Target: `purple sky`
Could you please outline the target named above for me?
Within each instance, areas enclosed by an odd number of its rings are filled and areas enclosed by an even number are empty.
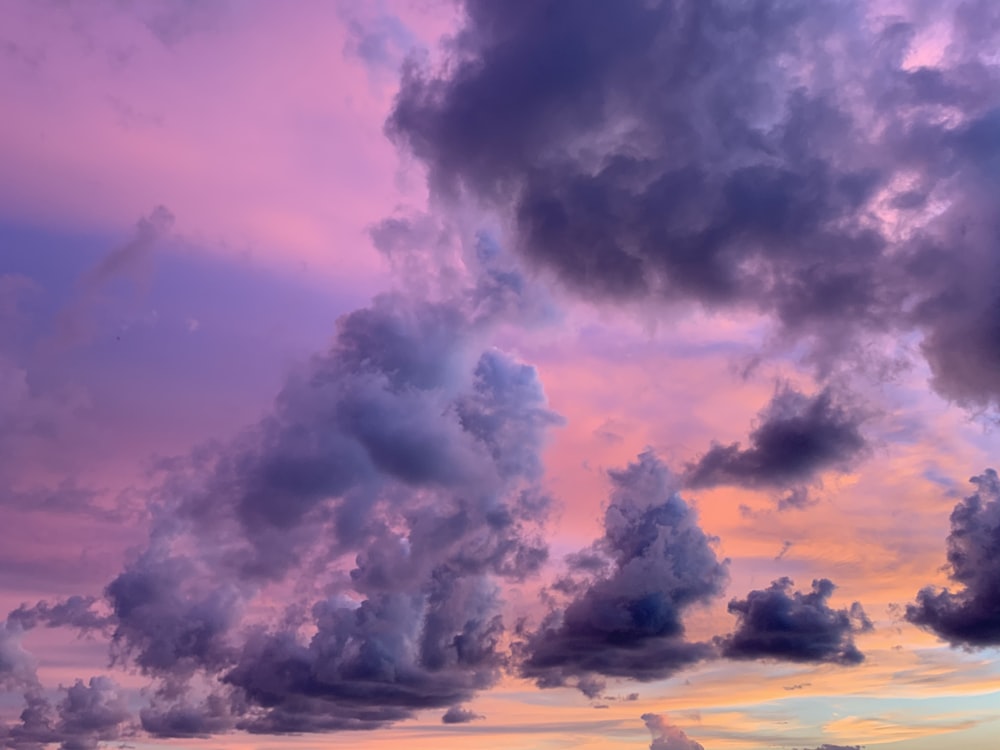
[[[0,651],[0,746],[13,750],[131,748],[581,748],[689,750],[993,749],[1000,703],[1000,480],[994,470],[1000,386],[1000,6],[990,0],[390,0],[284,3],[214,0],[0,0]]]

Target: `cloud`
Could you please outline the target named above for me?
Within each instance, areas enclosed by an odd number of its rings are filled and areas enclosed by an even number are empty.
[[[845,470],[867,449],[867,443],[859,428],[862,416],[856,408],[835,398],[830,389],[825,389],[812,396],[808,396],[784,384],[779,388],[770,402],[759,414],[757,423],[749,436],[749,446],[745,449],[738,443],[715,445],[697,461],[687,467],[686,482],[692,487],[709,487],[719,485],[736,485],[754,488],[767,487],[782,487],[812,481],[820,471],[827,469]],[[807,502],[804,490],[798,489],[782,501],[786,507],[800,507]]]
[[[42,601],[33,606],[22,605],[8,614],[7,623],[14,623],[25,631],[42,625],[53,628],[58,627],[68,627],[84,632],[106,629],[113,622],[110,617],[95,612],[93,608],[97,601],[95,597],[85,597],[74,595],[65,600],[52,604]]]
[[[5,621],[0,626],[0,687],[8,689],[33,685],[37,683],[34,659],[21,645],[21,636],[24,629],[16,622]]]
[[[450,724],[467,723],[479,719],[483,719],[485,717],[461,706],[452,706],[442,715],[442,722],[446,724]]]
[[[689,738],[682,730],[668,722],[661,714],[646,713],[641,717],[652,735],[652,741],[650,745],[650,750],[704,750],[703,745]]]
[[[779,340],[792,345],[823,373],[878,356],[873,337],[917,332],[937,391],[969,406],[995,406],[1000,398],[1000,350],[996,337],[995,193],[1000,75],[991,61],[998,32],[988,3],[915,4],[875,19],[864,2],[824,0],[803,4],[625,0],[612,6],[602,2],[464,0],[464,26],[438,67],[412,62],[405,70],[386,132],[426,164],[431,189],[444,200],[463,196],[500,212],[512,226],[515,247],[533,266],[590,300],[629,304],[640,301],[767,314]],[[931,64],[910,66],[920,31],[940,20],[953,29],[947,53]]]
[[[111,741],[122,737],[131,713],[125,700],[118,692],[115,683],[107,677],[92,677],[87,684],[78,679],[71,687],[61,689],[65,695],[55,708],[41,692],[31,691],[25,695],[27,705],[20,717],[20,723],[0,728],[0,738],[6,747],[15,750],[31,750],[57,743],[60,750],[96,750],[102,742]]]
[[[436,302],[390,293],[339,319],[333,346],[290,377],[269,415],[229,444],[209,446],[165,465],[149,543],[105,589],[114,617],[113,641],[115,658],[135,666],[159,685],[140,717],[147,733],[171,737],[203,736],[233,727],[256,733],[318,732],[375,728],[407,718],[424,709],[454,707],[494,684],[507,665],[507,627],[501,617],[500,583],[534,576],[549,554],[541,530],[550,503],[540,483],[546,432],[563,420],[549,410],[535,369],[481,343],[493,319],[472,314],[467,286]],[[250,614],[265,586],[294,595],[280,616],[262,620]],[[195,687],[207,679],[218,687],[207,696]]]
[[[984,473],[969,480],[976,486],[976,492],[959,502],[951,513],[951,531],[947,540],[947,554],[950,578],[961,587],[957,591],[927,587],[918,592],[916,603],[906,606],[906,619],[955,645],[982,647],[1000,644],[1000,557],[997,553],[997,541],[1000,536],[1000,480],[994,470],[988,468]]]
[[[855,665],[863,662],[864,656],[853,643],[853,634],[870,630],[872,625],[857,602],[849,609],[833,610],[826,602],[836,587],[827,579],[813,580],[812,591],[806,594],[791,590],[793,583],[788,577],[775,580],[768,589],[751,591],[744,600],[734,599],[729,603],[728,610],[739,618],[736,632],[718,640],[724,656],[731,659],[770,659],[795,662],[828,663]]]
[[[565,581],[562,588],[572,595],[568,603],[551,611],[538,629],[525,635],[522,672],[544,687],[566,684],[570,678],[588,695],[597,696],[604,687],[595,675],[651,680],[661,678],[713,654],[711,645],[685,641],[682,614],[691,606],[709,601],[721,592],[727,577],[727,561],[720,562],[711,546],[712,540],[698,526],[696,514],[677,493],[677,481],[651,452],[645,452],[624,470],[609,472],[613,491],[604,518],[605,535],[583,554],[569,557],[569,563],[586,576],[582,581]]]
[[[163,702],[155,699],[152,704],[141,709],[139,715],[142,729],[154,737],[175,738],[201,738],[231,730],[235,722],[228,702],[221,695],[211,694],[203,701],[197,704],[186,701],[162,704]]]

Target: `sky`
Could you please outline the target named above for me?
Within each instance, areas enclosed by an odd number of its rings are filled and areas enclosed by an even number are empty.
[[[1000,729],[1000,441],[1000,4],[987,0],[305,0],[0,0],[0,743],[9,750],[411,748],[730,750],[990,750]]]

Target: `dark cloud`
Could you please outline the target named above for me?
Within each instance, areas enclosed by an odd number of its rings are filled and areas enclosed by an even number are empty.
[[[569,679],[588,695],[597,696],[604,686],[594,675],[629,677],[640,680],[659,679],[708,656],[714,651],[710,645],[685,641],[682,617],[685,610],[719,594],[727,578],[726,561],[719,562],[711,545],[712,540],[698,527],[696,514],[677,493],[677,482],[654,455],[647,451],[626,469],[609,473],[613,489],[604,520],[605,534],[586,554],[569,558],[586,577],[563,588],[572,595],[566,606],[555,609],[537,630],[526,635],[522,672],[543,687],[566,684]],[[594,557],[606,558],[606,568],[592,564]]]
[[[668,722],[663,715],[648,713],[641,716],[652,736],[650,750],[704,750],[703,745],[689,738],[682,730]]]
[[[413,63],[406,70],[386,131],[427,165],[431,188],[442,197],[466,195],[501,212],[511,224],[519,253],[589,299],[646,300],[761,312],[771,317],[781,337],[825,371],[872,357],[869,336],[917,330],[938,392],[969,405],[994,406],[1000,396],[995,210],[1000,73],[991,59],[1000,33],[988,3],[949,2],[901,6],[896,15],[874,18],[861,0],[821,0],[812,3],[730,2],[726,0],[514,1],[464,0],[464,27],[447,48],[440,70]],[[955,29],[953,43],[934,65],[911,66],[920,31],[939,21]]]
[[[461,706],[452,706],[442,716],[442,722],[446,724],[452,724],[467,723],[476,720],[485,718],[485,717]]]
[[[987,469],[984,473],[969,480],[976,486],[976,492],[959,502],[951,513],[951,531],[947,540],[947,554],[950,578],[961,587],[956,591],[926,587],[918,593],[916,603],[907,606],[905,615],[907,620],[936,634],[954,645],[980,647],[1000,644],[1000,481],[995,470]]]
[[[719,640],[723,655],[732,659],[770,659],[795,662],[826,663],[853,665],[861,663],[865,658],[853,642],[853,634],[870,630],[872,625],[857,602],[848,609],[834,610],[826,602],[836,587],[827,579],[814,580],[810,594],[792,591],[793,581],[782,577],[766,589],[751,591],[744,600],[734,599],[728,605],[729,612],[738,616],[738,627],[733,634]]]
[[[835,398],[830,389],[825,389],[813,396],[808,396],[786,385],[779,388],[770,402],[759,414],[757,423],[749,435],[749,444],[745,449],[738,443],[715,445],[696,462],[687,467],[686,482],[695,488],[729,484],[754,488],[787,486],[812,481],[820,471],[831,469],[845,470],[867,449],[867,442],[859,430],[863,416],[858,409]],[[809,503],[808,494],[803,488],[797,488],[782,501],[781,508],[801,508]]]

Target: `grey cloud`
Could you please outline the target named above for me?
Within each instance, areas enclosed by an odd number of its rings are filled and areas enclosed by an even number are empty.
[[[375,728],[413,716],[417,710],[455,707],[495,683],[508,664],[506,627],[500,616],[499,581],[519,581],[536,573],[549,554],[541,531],[550,503],[540,484],[545,433],[563,420],[549,410],[535,369],[496,350],[481,351],[481,332],[492,324],[489,316],[472,315],[469,292],[476,279],[447,299],[432,302],[395,295],[378,296],[371,306],[342,317],[331,348],[290,377],[269,415],[228,445],[215,445],[166,465],[149,543],[106,588],[114,619],[114,653],[158,682],[157,694],[140,715],[145,731],[167,737],[203,736],[232,727],[259,734]],[[263,585],[286,582],[306,566],[318,574],[316,585],[278,621],[241,620]],[[204,678],[220,681],[221,691],[206,703],[190,685]]]
[[[957,591],[927,587],[918,592],[916,603],[906,606],[906,619],[955,645],[982,647],[1000,644],[1000,557],[997,553],[1000,536],[1000,480],[994,470],[988,468],[984,473],[969,480],[976,486],[976,492],[959,502],[951,513],[951,531],[946,544],[950,578],[961,587]]]
[[[825,389],[810,397],[785,384],[778,389],[771,401],[759,414],[757,423],[749,436],[749,444],[745,449],[738,443],[715,445],[696,462],[687,467],[686,482],[694,488],[730,484],[754,488],[786,486],[813,481],[820,471],[828,469],[846,470],[867,450],[867,442],[859,430],[864,415],[855,407],[834,395],[830,389]],[[782,506],[800,508],[809,503],[807,491],[800,487],[783,499]]]
[[[586,692],[594,675],[629,677],[640,680],[659,679],[713,654],[711,645],[685,641],[682,619],[685,609],[719,595],[727,578],[727,561],[719,562],[711,546],[711,539],[698,527],[696,515],[676,492],[677,482],[653,453],[646,452],[624,470],[609,472],[614,489],[604,518],[605,534],[581,560],[599,555],[608,559],[606,570],[588,563],[583,569],[593,577],[568,589],[573,596],[565,607],[555,608],[536,631],[526,634],[522,672],[543,687],[566,684],[569,679]],[[594,685],[588,692],[598,695],[602,686]]]
[[[464,0],[465,26],[448,49],[440,71],[413,62],[406,70],[386,131],[426,164],[434,193],[447,198],[462,194],[500,211],[514,228],[516,248],[531,263],[591,300],[650,300],[765,313],[782,338],[818,366],[820,373],[871,357],[870,336],[917,331],[938,392],[971,407],[995,406],[1000,398],[1000,347],[996,343],[995,194],[1000,76],[991,58],[1000,32],[988,3],[950,2],[901,6],[896,16],[873,19],[866,3],[847,0],[789,3],[686,0],[602,2]],[[934,66],[906,67],[920,30],[940,21],[955,28],[954,43]]]
[[[41,692],[33,691],[26,694],[26,707],[21,713],[20,722],[0,729],[0,739],[10,750],[33,750],[58,743],[60,750],[96,750],[104,742],[119,739],[127,726],[131,713],[124,699],[118,692],[115,683],[107,677],[92,677],[87,684],[78,679],[72,686],[62,689],[65,695],[55,707]]]
[[[766,589],[751,591],[744,600],[734,599],[729,604],[728,610],[739,618],[738,627],[734,633],[719,640],[723,655],[732,659],[771,659],[783,661],[856,665],[865,659],[853,642],[853,634],[871,629],[871,624],[860,605],[856,603],[849,609],[833,610],[827,602],[835,587],[828,579],[813,581],[812,591],[805,594],[792,590],[793,581],[782,577]]]
[[[234,722],[230,705],[223,697],[212,693],[201,705],[188,702],[171,703],[164,704],[160,700],[140,710],[139,717],[143,730],[156,737],[184,738],[206,737],[232,729]]]
[[[473,711],[460,706],[451,706],[442,716],[442,723],[451,724],[467,723],[476,720],[485,718],[485,717]]]

